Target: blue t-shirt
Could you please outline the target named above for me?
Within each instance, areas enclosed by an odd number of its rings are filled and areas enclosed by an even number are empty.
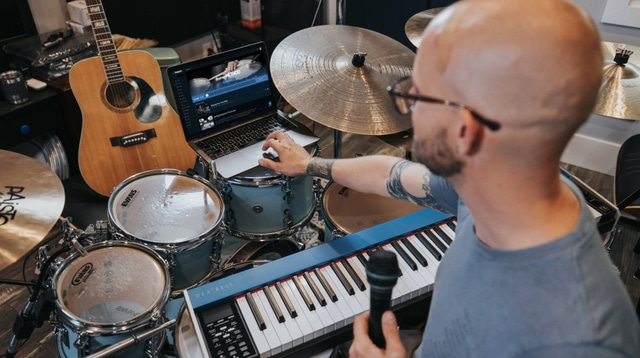
[[[479,241],[474,232],[474,220],[468,209],[445,179],[431,175],[431,192],[443,209],[458,216],[456,237],[439,266],[436,277],[430,311],[421,346],[415,354],[420,357],[640,357],[640,325],[629,296],[605,250],[594,220],[578,189],[570,182],[563,178],[581,200],[582,210],[577,226],[564,237],[536,247],[521,250],[505,251],[492,249]]]

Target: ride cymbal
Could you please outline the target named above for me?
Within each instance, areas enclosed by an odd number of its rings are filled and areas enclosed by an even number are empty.
[[[50,168],[30,157],[9,151],[0,150],[0,166],[1,170],[0,179],[0,269],[10,265],[19,259],[42,241],[58,220],[62,212],[65,200],[64,189],[60,180]]]
[[[411,127],[410,116],[402,116],[396,111],[391,98],[387,92],[386,87],[401,77],[410,75],[415,54],[404,45],[388,37],[370,30],[344,25],[323,25],[300,30],[290,35],[278,44],[272,55],[270,67],[275,85],[287,102],[310,119],[331,128],[349,133],[367,135],[382,135],[400,132]]]
[[[594,110],[594,113],[610,117],[629,120],[640,120],[640,48],[623,44],[607,42],[603,42],[604,64],[603,75],[603,79]]]
[[[417,48],[420,44],[424,30],[434,17],[446,8],[442,7],[440,8],[436,8],[428,9],[411,16],[405,24],[405,33],[410,42]]]

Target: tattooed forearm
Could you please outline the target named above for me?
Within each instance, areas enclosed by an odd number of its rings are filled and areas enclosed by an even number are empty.
[[[329,180],[333,180],[332,175],[332,167],[336,159],[326,159],[314,157],[310,161],[306,169],[307,175],[320,177]]]
[[[405,160],[399,160],[391,169],[386,183],[387,191],[391,197],[412,202],[420,206],[427,207],[431,207],[438,210],[440,206],[432,195],[429,186],[429,172],[425,171],[422,177],[422,189],[425,196],[415,196],[409,193],[403,185],[401,179],[402,174],[410,165],[419,165]]]

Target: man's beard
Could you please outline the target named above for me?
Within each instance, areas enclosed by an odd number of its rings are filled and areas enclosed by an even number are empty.
[[[420,163],[424,164],[429,170],[435,174],[446,178],[454,175],[460,173],[463,166],[462,161],[456,159],[454,151],[447,145],[446,138],[447,134],[446,129],[442,128],[435,137],[434,136],[432,141],[428,142],[423,145],[424,140],[422,141],[413,140],[412,150],[413,160]]]

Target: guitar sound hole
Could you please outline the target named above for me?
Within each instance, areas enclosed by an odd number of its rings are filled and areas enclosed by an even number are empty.
[[[136,91],[135,87],[131,84],[123,81],[123,82],[112,83],[107,86],[105,94],[107,102],[116,108],[123,109],[129,107],[134,103],[136,96]]]

